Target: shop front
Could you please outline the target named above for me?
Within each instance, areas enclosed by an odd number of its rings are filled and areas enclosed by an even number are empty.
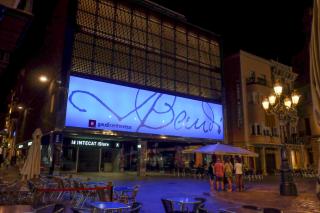
[[[161,92],[138,88],[131,85],[122,85],[118,83],[95,80],[77,76],[70,76],[63,143],[62,166],[63,170],[112,172],[123,171],[146,171],[169,172],[176,166],[177,162],[190,163],[195,160],[195,154],[182,152],[193,147],[224,140],[222,105],[205,100],[198,100],[194,98],[177,96],[176,94],[169,94]]]
[[[103,141],[103,139],[97,140],[88,139],[82,138],[66,138],[63,140],[62,161],[60,166],[62,170],[66,171],[87,172],[101,172],[99,171],[114,172],[119,171],[120,165],[119,159],[121,151],[121,147],[119,142],[115,142]]]

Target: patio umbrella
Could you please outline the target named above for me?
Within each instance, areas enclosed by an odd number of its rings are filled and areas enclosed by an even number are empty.
[[[255,153],[251,151],[238,147],[234,147],[234,146],[217,143],[218,144],[207,145],[194,150],[194,152],[198,152],[206,154],[228,155],[239,155],[251,157],[258,157],[258,154]]]
[[[29,149],[28,153],[27,158],[22,169],[21,168],[21,173],[23,180],[27,180],[38,177],[40,174],[40,163],[41,153],[40,149],[42,133],[40,129],[38,127],[34,132],[32,136],[33,140],[33,142]]]

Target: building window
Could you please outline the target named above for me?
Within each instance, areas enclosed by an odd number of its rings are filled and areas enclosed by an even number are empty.
[[[263,129],[263,135],[266,136],[267,134],[266,133],[266,129]]]
[[[271,128],[271,136],[279,137],[278,136],[277,128]]]
[[[260,125],[257,125],[257,135],[261,135],[261,129]]]
[[[314,164],[313,153],[311,148],[308,148],[307,151],[307,153],[309,161],[309,165],[313,165]]]
[[[253,79],[255,78],[255,71],[250,71],[249,73],[249,77]]]
[[[257,78],[257,83],[261,84],[262,85],[266,85],[266,75],[262,74],[260,74]]]
[[[256,135],[256,133],[255,129],[256,129],[254,124],[251,126],[252,130],[252,135]]]

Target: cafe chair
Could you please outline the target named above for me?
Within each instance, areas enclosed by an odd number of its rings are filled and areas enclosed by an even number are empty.
[[[161,200],[161,201],[165,210],[165,213],[181,213],[183,212],[179,211],[174,210],[174,208],[172,202],[170,200],[162,199]]]
[[[204,204],[203,204],[199,206],[196,212],[199,213],[208,213],[208,211],[204,206]]]
[[[118,199],[118,201],[122,203],[131,204],[136,202],[136,197],[139,190],[140,185],[136,185],[135,187],[134,185],[134,188],[132,192],[128,192],[119,196]]]
[[[198,211],[201,206],[203,209],[205,204],[204,204],[206,201],[206,199],[201,197],[196,197],[195,200],[200,201],[200,203],[194,204],[193,211],[191,212],[198,212]]]
[[[138,202],[134,202],[136,203],[133,203],[130,210],[128,211],[131,213],[139,213],[142,207],[142,204]]]
[[[196,197],[195,200],[200,201],[200,204],[204,204],[206,202],[206,198],[198,197]]]

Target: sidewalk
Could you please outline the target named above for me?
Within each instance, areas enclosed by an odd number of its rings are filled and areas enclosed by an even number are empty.
[[[297,186],[298,190],[298,196],[280,196],[279,191],[279,182],[276,177],[269,177],[268,180],[261,183],[247,183],[248,190],[244,192],[215,192],[211,193],[211,196],[222,201],[230,201],[234,204],[239,206],[246,205],[250,205],[257,206],[263,208],[269,207],[282,209],[286,213],[320,213],[320,202],[317,198],[315,192],[315,179],[296,179],[295,182]]]
[[[18,167],[13,167],[9,166],[8,169],[3,166],[0,169],[0,179],[3,179],[4,181],[8,181],[10,182],[15,180],[19,180],[20,179],[19,170],[18,172]]]

